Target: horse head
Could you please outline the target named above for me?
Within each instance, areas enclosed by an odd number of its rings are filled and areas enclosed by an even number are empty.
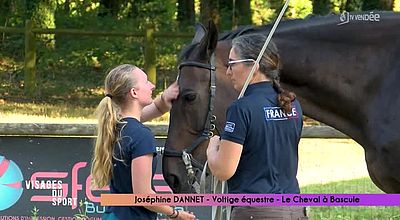
[[[197,26],[195,35],[191,44],[186,47],[181,54],[179,68],[178,83],[180,87],[180,94],[177,100],[174,101],[170,114],[170,119],[168,137],[166,141],[163,160],[163,172],[165,180],[174,192],[179,192],[183,193],[194,192],[199,180],[202,169],[206,160],[205,153],[208,143],[208,138],[218,131],[221,124],[219,118],[223,116],[224,111],[219,111],[215,107],[217,80],[214,61],[214,52],[217,46],[218,34],[216,27],[211,21],[206,29],[202,24]]]

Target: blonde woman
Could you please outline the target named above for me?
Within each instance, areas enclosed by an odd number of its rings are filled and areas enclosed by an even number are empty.
[[[96,112],[98,120],[97,136],[92,163],[91,173],[94,187],[101,188],[109,185],[111,193],[121,193],[150,194],[155,193],[152,181],[156,167],[156,154],[155,139],[149,128],[140,123],[159,116],[170,110],[172,100],[178,96],[179,89],[175,82],[161,96],[153,100],[152,93],[155,87],[147,78],[146,74],[140,69],[132,65],[126,64],[116,67],[109,72],[105,80],[105,97],[101,100]],[[145,207],[133,206],[129,207],[111,206],[106,208],[103,219],[110,219],[129,220],[138,219],[142,220],[149,219],[156,219],[158,213],[162,213],[173,219],[195,219],[194,214],[183,211],[177,211],[169,206],[151,206]]]

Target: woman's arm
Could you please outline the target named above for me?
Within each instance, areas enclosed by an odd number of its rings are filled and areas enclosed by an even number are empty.
[[[225,181],[231,178],[235,173],[239,163],[243,147],[242,145],[231,141],[225,140],[220,140],[220,136],[215,136],[210,139],[209,145],[207,149],[207,157],[208,165],[213,175],[218,179],[222,181]]]
[[[134,194],[157,194],[151,189],[152,175],[152,168],[153,154],[148,154],[143,156],[138,157],[132,160],[131,164],[132,182],[132,188]],[[168,206],[144,206],[145,208],[150,210],[154,212],[161,213],[170,216],[174,213],[173,217],[177,219],[195,219],[194,215],[184,211],[180,211],[177,213],[172,207]]]
[[[179,94],[179,87],[177,83],[178,82],[175,82],[169,86],[161,95],[156,97],[153,102],[153,103],[143,108],[141,117],[140,121],[145,122],[153,119],[159,117],[167,112],[171,109],[173,100],[177,99],[177,98]]]

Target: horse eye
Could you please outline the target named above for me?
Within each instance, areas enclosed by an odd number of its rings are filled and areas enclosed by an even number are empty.
[[[184,97],[185,101],[190,102],[194,101],[196,98],[196,94],[192,93],[184,95]]]

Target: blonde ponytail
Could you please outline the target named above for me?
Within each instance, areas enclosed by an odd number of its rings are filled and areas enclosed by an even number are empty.
[[[92,162],[92,167],[91,171],[92,177],[92,186],[98,188],[102,188],[108,185],[111,179],[112,175],[112,166],[113,148],[117,138],[116,124],[120,121],[119,114],[119,107],[112,102],[111,98],[105,97],[101,101],[96,110],[96,116],[98,121],[98,125],[96,131],[97,132]]]
[[[109,184],[112,176],[112,162],[114,147],[118,141],[117,124],[121,123],[120,108],[126,100],[126,95],[129,90],[134,87],[136,81],[132,73],[136,66],[125,64],[117,67],[110,71],[105,80],[105,90],[107,94],[100,102],[96,110],[96,115],[98,122],[96,131],[97,133],[93,153],[91,170],[92,180],[92,188],[103,188]]]

